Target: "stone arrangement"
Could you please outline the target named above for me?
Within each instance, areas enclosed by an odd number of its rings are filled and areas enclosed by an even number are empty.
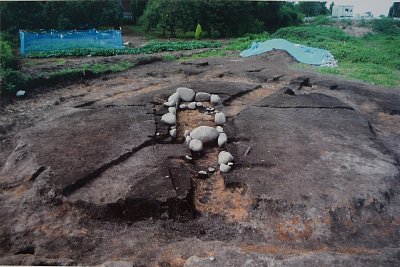
[[[210,102],[210,104],[214,106],[219,104],[221,100],[220,96],[203,92],[196,92],[192,89],[184,87],[179,87],[168,99],[164,104],[164,105],[168,107],[168,112],[162,116],[161,121],[169,125],[171,125],[169,133],[171,137],[175,138],[177,134],[176,124],[177,122],[177,111],[187,109],[193,110],[204,107],[204,102]],[[185,144],[192,152],[201,152],[203,149],[205,144],[217,143],[220,148],[229,140],[222,126],[226,123],[227,120],[225,114],[216,110],[212,107],[207,107],[206,110],[211,113],[215,113],[214,121],[217,126],[216,128],[205,126],[199,126],[191,131],[187,130],[184,132]],[[218,156],[218,160],[219,170],[225,173],[231,170],[234,161],[232,154],[226,151],[221,151]],[[208,172],[214,172],[215,168],[209,167]],[[180,102],[190,102],[188,103],[184,103],[180,104]],[[190,156],[186,157],[192,159]]]

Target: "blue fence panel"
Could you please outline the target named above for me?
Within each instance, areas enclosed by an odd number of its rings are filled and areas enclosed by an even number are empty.
[[[53,30],[37,32],[20,31],[20,52],[24,55],[36,52],[43,52],[69,49],[76,48],[123,48],[122,37],[121,30],[99,30],[93,29],[91,30],[85,30],[57,31]]]

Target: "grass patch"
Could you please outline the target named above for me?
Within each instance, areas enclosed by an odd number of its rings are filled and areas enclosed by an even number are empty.
[[[64,58],[61,58],[57,60],[57,63],[60,64],[64,64],[68,61]]]
[[[182,57],[178,60],[183,61],[184,61],[196,59],[212,57],[222,57],[227,56],[227,52],[225,50],[221,49],[217,50],[218,49],[212,49],[212,50],[196,54],[189,56]]]
[[[387,87],[392,88],[400,86],[399,80],[400,74],[400,70],[398,70],[371,63],[364,64],[344,63],[340,64],[340,67],[337,68],[319,67],[299,63],[295,65],[295,68],[300,69],[305,69],[319,72],[320,73],[333,75],[341,77],[345,79],[366,82],[373,85],[378,85]]]
[[[167,55],[163,55],[163,60],[166,61],[172,61],[177,59],[176,56],[175,56],[171,54],[165,54]]]
[[[121,62],[113,64],[105,64],[101,63],[93,64],[83,64],[82,66],[74,68],[67,68],[56,71],[47,75],[51,79],[56,79],[60,78],[65,79],[71,78],[79,76],[85,77],[86,76],[94,76],[96,77],[105,74],[110,73],[114,73],[124,71],[131,68],[135,66],[135,64],[131,62]]]
[[[259,42],[268,40],[270,36],[267,32],[265,32],[261,34],[248,34],[243,37],[238,38],[231,40],[229,44],[224,48],[227,50],[244,50],[250,47],[253,42]]]

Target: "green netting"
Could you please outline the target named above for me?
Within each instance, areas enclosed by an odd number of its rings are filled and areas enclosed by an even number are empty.
[[[93,29],[91,30],[83,30],[57,31],[53,30],[36,32],[20,31],[20,52],[24,55],[36,52],[44,52],[70,49],[77,48],[123,48],[121,30],[99,30]]]

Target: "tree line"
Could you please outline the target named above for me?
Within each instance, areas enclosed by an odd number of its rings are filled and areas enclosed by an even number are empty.
[[[266,31],[273,31],[280,27],[290,25],[295,25],[301,23],[301,16],[294,4],[282,2],[260,2],[238,1],[212,1],[202,0],[194,1],[172,0],[149,0],[143,14],[139,20],[139,24],[143,26],[146,31],[157,29],[162,31],[163,35],[175,36],[177,31],[184,32],[192,31],[199,22],[203,31],[210,37],[225,37],[242,35],[246,33],[256,33]]]
[[[7,2],[0,2],[0,10],[1,30],[12,33],[16,32],[20,29],[28,30],[51,29],[59,29],[63,30],[70,29],[85,29],[104,26],[113,27],[120,27],[123,17],[123,11],[120,2],[116,1],[109,1],[103,0],[101,1],[51,1]]]
[[[164,35],[175,36],[177,32],[193,32],[198,22],[209,37],[221,37],[236,36],[248,33],[256,33],[266,31],[274,31],[280,27],[301,24],[303,16],[315,16],[328,14],[330,10],[326,9],[326,2],[302,2],[295,4],[288,2],[255,2],[231,0],[130,0],[134,20],[130,23],[139,23],[146,31],[155,30],[160,30]],[[0,2],[0,8],[1,30],[14,33],[21,29],[29,30],[48,29],[84,29],[98,27],[119,27],[124,23],[122,6],[121,1],[115,0],[85,1],[77,0],[75,1],[58,1]]]

